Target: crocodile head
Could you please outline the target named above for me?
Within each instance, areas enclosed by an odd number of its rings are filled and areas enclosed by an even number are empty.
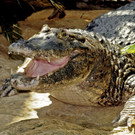
[[[84,31],[76,29],[65,29],[49,28],[48,26],[44,26],[40,33],[34,36],[28,40],[21,40],[17,42],[10,45],[9,48],[9,53],[18,54],[24,56],[26,59],[23,64],[19,67],[17,71],[11,78],[11,83],[14,88],[21,90],[55,90],[70,88],[67,86],[71,86],[81,84],[85,80],[89,81],[88,77],[96,64],[94,63],[98,64],[100,58],[103,60],[99,52],[102,51],[103,55],[104,50],[100,43],[89,34],[89,32]],[[101,75],[100,78],[101,80]]]

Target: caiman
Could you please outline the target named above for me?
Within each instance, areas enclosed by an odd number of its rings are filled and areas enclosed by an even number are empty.
[[[115,45],[105,38],[99,34],[93,32],[89,32],[85,30],[75,29],[51,28],[46,25],[44,25],[43,29],[36,35],[27,40],[20,40],[14,43],[9,46],[9,54],[19,55],[18,54],[26,58],[23,64],[18,68],[16,73],[11,75],[10,79],[4,80],[8,83],[3,84],[1,88],[1,96],[7,95],[15,89],[20,90],[18,91],[27,90],[41,92],[49,92],[51,96],[63,102],[75,105],[94,106],[109,106],[118,105],[122,103],[126,102],[123,110],[121,111],[119,116],[113,121],[114,125],[121,125],[126,123],[130,128],[132,125],[132,120],[135,113],[135,95],[134,97],[135,91],[135,54],[129,53],[121,54],[120,49],[122,48],[116,44]]]

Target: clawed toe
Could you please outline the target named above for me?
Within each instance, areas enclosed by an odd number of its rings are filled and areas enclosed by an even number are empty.
[[[125,124],[126,125],[128,126],[128,129],[131,133],[134,128],[135,130],[135,114],[127,114],[125,115],[120,115],[117,117],[112,121],[113,125],[113,126],[117,127],[115,126],[120,126]]]
[[[119,126],[126,124],[128,118],[128,114],[124,115],[117,115],[119,116],[115,118],[112,122],[114,127]]]
[[[5,79],[1,81],[3,81],[3,85],[0,87],[0,97],[12,96],[17,94],[17,90],[12,87],[10,83],[10,79]]]

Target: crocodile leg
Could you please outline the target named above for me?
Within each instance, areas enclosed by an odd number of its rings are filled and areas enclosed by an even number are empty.
[[[127,123],[127,125],[129,128],[129,129],[134,126],[135,126],[135,94],[134,94],[135,92],[135,74],[131,75],[130,75],[125,82],[125,87],[128,87],[128,91],[129,90],[131,95],[133,95],[131,98],[129,98],[125,104],[123,109],[120,113],[118,117],[113,120],[114,126],[116,126],[123,125]]]
[[[3,84],[0,88],[0,97],[11,96],[16,95],[17,94],[17,90],[12,87],[10,82],[10,78],[6,79],[3,80],[4,83]]]

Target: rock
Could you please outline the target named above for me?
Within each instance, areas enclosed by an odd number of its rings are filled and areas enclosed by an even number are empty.
[[[91,135],[89,134],[95,135],[99,134],[103,135],[107,135],[111,133],[113,129],[111,122],[120,111],[122,108],[122,106],[112,107],[95,107],[75,106],[63,103],[51,97],[50,98],[48,93],[39,93],[31,92],[29,93],[25,93],[19,94],[15,96],[3,98],[1,98],[0,103],[0,135],[19,135],[23,134],[28,135],[42,135],[40,134],[52,135],[56,134],[57,135],[86,135]]]
[[[47,118],[45,119],[37,119],[39,120],[34,119],[29,121],[29,120],[22,121],[18,123],[14,124],[13,124],[8,128],[4,129],[6,130],[2,132],[0,132],[0,135],[32,135],[88,135],[92,134],[93,135],[102,134],[107,135],[107,132],[99,130],[94,129],[90,130],[81,126],[66,122],[57,119]]]

